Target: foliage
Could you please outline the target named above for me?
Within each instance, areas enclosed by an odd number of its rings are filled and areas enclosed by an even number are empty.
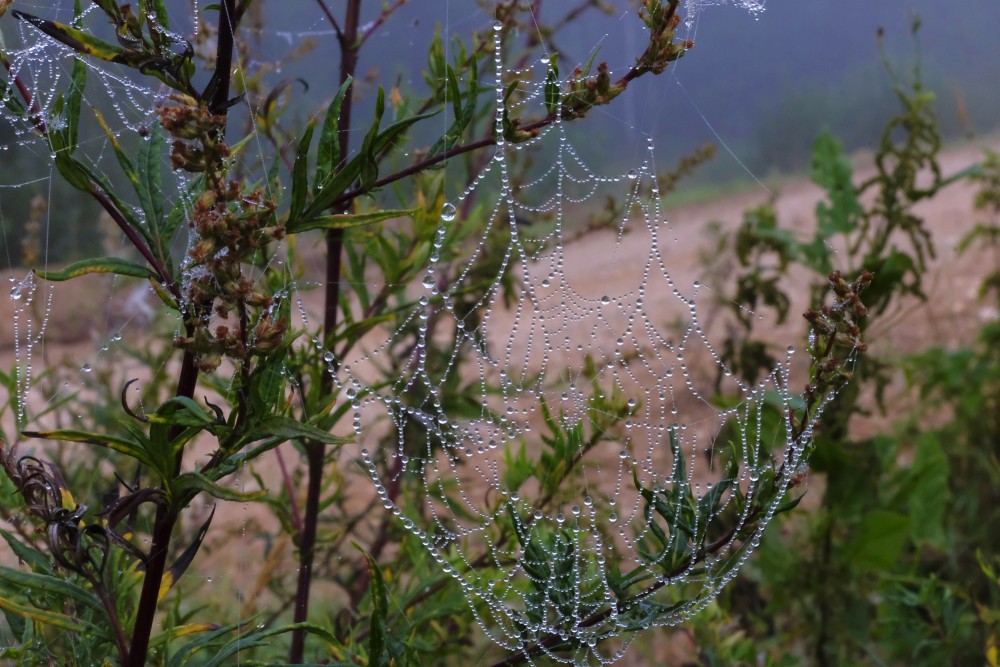
[[[150,344],[129,354],[152,371],[175,365],[177,378],[156,371],[136,404],[130,382],[112,375],[91,378],[88,392],[49,407],[54,425],[4,435],[4,540],[21,564],[0,569],[0,607],[7,625],[1,656],[27,664],[216,665],[238,654],[240,661],[376,665],[465,664],[481,653],[465,593],[447,576],[456,552],[430,549],[378,505],[420,509],[425,489],[382,456],[353,462],[340,455],[361,397],[334,382],[336,366],[380,326],[400,332],[376,369],[381,384],[403,376],[420,340],[430,369],[452,364],[453,336],[421,337],[445,321],[436,313],[419,323],[404,316],[421,299],[412,292],[433,254],[440,286],[464,280],[453,306],[470,329],[480,324],[511,231],[499,231],[474,248],[488,213],[475,199],[439,234],[444,198],[442,163],[463,158],[471,181],[486,149],[502,142],[527,143],[549,124],[577,119],[612,101],[638,77],[662,72],[693,45],[676,39],[678,1],[644,1],[640,16],[651,38],[625,77],[613,82],[604,64],[579,69],[561,85],[556,58],[550,63],[542,117],[520,117],[521,80],[505,80],[495,119],[492,88],[478,82],[492,58],[493,33],[444,46],[438,34],[430,46],[425,94],[377,88],[370,120],[352,123],[358,51],[402,3],[384,4],[377,22],[361,27],[355,0],[335,28],[342,55],[340,86],[325,112],[297,133],[283,129],[281,100],[291,83],[263,92],[251,78],[230,82],[235,33],[249,6],[229,0],[212,6],[219,30],[210,79],[200,87],[195,47],[173,35],[164,3],[94,1],[115,30],[116,45],[76,25],[67,25],[17,11],[10,14],[77,53],[70,82],[47,125],[13,75],[5,89],[21,91],[11,111],[51,147],[59,174],[107,213],[135,251],[131,258],[93,256],[38,276],[56,282],[102,272],[147,281],[181,324],[182,336],[154,329]],[[779,664],[793,664],[789,645],[754,641],[774,629],[805,638],[817,663],[836,664],[882,654],[887,659],[978,659],[995,638],[998,611],[994,551],[973,557],[996,534],[995,519],[977,520],[978,503],[997,483],[995,422],[978,420],[983,433],[971,433],[960,420],[996,407],[996,331],[975,351],[930,353],[912,365],[929,398],[960,397],[954,423],[938,429],[913,427],[913,462],[901,464],[901,436],[852,441],[847,422],[861,407],[852,379],[878,384],[888,369],[860,355],[867,311],[883,312],[902,295],[922,296],[921,278],[934,246],[914,207],[952,182],[940,173],[932,100],[918,80],[910,90],[896,84],[902,111],[885,129],[876,158],[877,175],[857,186],[837,141],[825,135],[815,144],[813,175],[829,196],[817,207],[817,233],[803,241],[783,228],[768,205],[749,213],[733,245],[741,269],[734,301],[786,318],[794,298],[783,287],[793,265],[821,275],[808,310],[810,377],[805,391],[792,399],[766,395],[740,418],[790,444],[790,457],[762,448],[744,472],[736,455],[724,457],[725,480],[703,496],[691,487],[684,455],[672,430],[670,486],[650,489],[634,478],[648,529],[635,536],[642,563],[612,563],[607,583],[615,598],[594,600],[575,588],[598,571],[581,551],[570,520],[562,530],[530,530],[532,518],[513,511],[497,527],[497,549],[524,552],[526,610],[505,616],[521,635],[522,650],[498,658],[497,666],[584,656],[589,647],[572,630],[590,626],[614,650],[614,633],[599,634],[609,618],[629,632],[708,604],[693,587],[678,586],[671,601],[653,597],[669,578],[696,565],[726,585],[754,548],[765,552],[752,579],[732,581],[724,599],[693,625],[707,665],[750,662],[764,649]],[[568,479],[598,442],[615,439],[637,406],[594,382],[584,421],[574,422],[544,403],[539,441],[508,448],[505,482],[511,491],[538,488],[537,510],[560,507]],[[144,137],[119,137],[95,114],[122,172],[122,184],[110,181],[77,152],[87,71],[82,58],[119,64],[172,90]],[[231,554],[201,503],[260,503],[269,519],[251,524],[250,533],[264,544],[260,575],[231,623],[199,584],[182,578],[200,558]],[[295,326],[278,259],[300,274],[306,272],[298,246],[319,232],[327,248],[323,323]],[[275,156],[266,173],[246,177],[245,141],[231,141],[232,85],[260,98],[256,113]],[[785,491],[801,486],[808,457],[826,482],[821,509],[789,521],[786,540],[759,540],[768,518],[796,507]],[[766,341],[753,340],[753,320],[736,311],[744,329],[725,348],[730,367],[752,384],[775,363]],[[472,387],[453,372],[439,394],[443,410],[460,415],[476,410]],[[360,509],[351,494],[359,462],[391,482]],[[496,6],[494,34],[509,44],[526,18],[516,2]],[[164,197],[161,163],[167,151],[173,169],[187,173],[188,190],[173,202]],[[425,150],[413,150],[413,130],[438,113],[451,119]],[[261,456],[271,452],[281,467],[282,487],[267,491]],[[703,150],[656,181],[664,190],[708,156]],[[621,215],[613,202],[581,228],[588,234]],[[982,206],[995,206],[995,166],[986,165]],[[496,574],[488,554],[469,560],[485,581]],[[18,454],[30,439],[56,441],[59,447]],[[188,234],[194,240],[184,258],[171,253],[174,240]],[[507,273],[499,297],[511,295],[516,278]],[[14,375],[3,374],[15,413]],[[973,588],[961,577],[968,571],[983,573]],[[879,618],[885,627],[873,634],[862,623]],[[725,639],[719,630],[736,623],[742,632]],[[416,396],[403,396],[402,408],[419,409]],[[293,549],[299,568],[280,568]],[[377,445],[389,452],[398,443],[388,435]],[[957,488],[953,470],[974,482]],[[825,425],[814,431],[817,414],[826,407]],[[458,492],[440,483],[444,503]],[[405,439],[421,437],[411,421]],[[962,379],[981,379],[975,393]]]
[[[695,620],[704,664],[898,664],[978,664],[995,659],[997,591],[990,564],[997,554],[995,496],[1000,425],[993,417],[997,412],[997,326],[985,324],[978,340],[956,350],[930,349],[902,361],[866,354],[853,371],[856,382],[840,393],[825,418],[810,467],[819,479],[819,508],[782,520],[782,538],[765,541],[751,576],[735,583],[715,614]],[[971,176],[983,183],[976,204],[996,216],[996,157],[946,178],[936,161],[940,146],[930,95],[921,84],[919,66],[908,88],[892,75],[901,110],[886,126],[874,158],[875,175],[855,186],[849,161],[834,138],[824,134],[814,143],[812,178],[827,194],[817,207],[815,232],[805,238],[782,225],[770,203],[749,211],[732,243],[741,271],[735,279],[739,298],[756,298],[756,312],[768,307],[783,319],[792,307],[791,280],[799,286],[802,268],[815,277],[831,265],[871,268],[876,273],[865,301],[874,312],[885,312],[908,296],[926,300],[922,281],[935,250],[931,234],[913,207],[959,179]],[[892,412],[892,425],[882,433],[861,437],[853,434],[852,417],[866,412],[863,396],[881,397],[901,369],[918,395],[915,413]],[[755,320],[738,311],[743,328],[724,347],[735,367],[751,378],[774,357],[766,338],[754,337]],[[962,243],[963,248],[994,239],[995,224],[978,226]],[[732,640],[722,640],[718,633],[725,627],[740,628]],[[994,278],[990,274],[982,289],[985,297]],[[812,302],[821,303],[817,280]]]

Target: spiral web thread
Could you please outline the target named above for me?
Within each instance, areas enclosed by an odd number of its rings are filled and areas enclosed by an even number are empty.
[[[721,362],[706,333],[696,305],[704,286],[676,281],[669,268],[671,244],[677,234],[662,211],[652,139],[641,164],[625,173],[601,174],[584,163],[565,124],[557,121],[525,144],[498,144],[492,159],[460,195],[443,206],[435,246],[420,289],[419,304],[394,331],[364,339],[365,353],[342,360],[326,352],[340,389],[352,403],[362,465],[384,503],[462,589],[485,634],[509,652],[525,652],[529,664],[544,656],[568,665],[611,664],[623,656],[638,629],[680,624],[709,604],[750,555],[804,463],[802,456],[811,428],[799,439],[792,436],[791,356],[754,386],[738,380]],[[51,105],[68,76],[69,49],[21,28],[27,48],[12,52],[12,72],[26,71],[42,118],[53,119]],[[665,564],[687,539],[650,510],[644,492],[665,498],[678,489],[710,512],[693,512],[692,532],[715,538],[711,554],[668,569]],[[152,121],[157,92],[115,73],[115,66],[90,64],[88,86],[100,82],[122,127],[136,129]],[[573,216],[610,193],[625,199],[624,212],[601,260],[573,253]],[[439,255],[474,195],[495,192],[477,247],[456,279],[447,281]],[[11,284],[15,315],[33,329],[17,333],[19,419],[23,418],[31,382],[32,350],[42,344],[48,306],[39,324],[25,316],[39,288],[30,275]],[[458,299],[497,236],[507,241],[503,258],[488,290],[472,308]],[[512,155],[535,146],[552,149],[553,163],[516,189],[511,181]],[[396,381],[388,387],[371,380],[415,330],[418,336]],[[394,503],[387,489],[405,475],[425,490],[420,504]],[[779,490],[761,514],[749,518],[746,508],[763,479]],[[500,32],[495,33],[497,110],[503,109],[504,79],[525,73],[503,69]],[[444,385],[457,379],[466,385],[464,409],[440,403]],[[541,82],[526,90],[518,103],[525,118],[545,101]],[[524,479],[517,470],[546,454],[551,465],[547,479]],[[633,277],[631,290],[607,291],[601,277],[624,272]],[[638,572],[640,581],[624,594],[613,584],[617,572]],[[451,346],[446,362],[429,363],[427,350],[444,340]],[[535,218],[549,218],[551,230],[541,234],[524,223]],[[717,0],[689,0],[689,18]],[[658,530],[667,536],[664,549],[650,549]],[[721,407],[712,400],[716,393],[739,398]],[[107,158],[101,136],[92,164]],[[21,140],[32,148],[42,143],[26,132]],[[748,11],[761,11],[763,3],[740,2]],[[646,255],[629,255],[639,238]],[[177,173],[176,193],[185,188]]]
[[[56,105],[69,88],[74,61],[87,66],[82,118],[85,127],[95,130],[82,132],[74,156],[87,162],[94,173],[113,183],[118,173],[104,164],[113,159],[108,137],[93,125],[94,112],[99,109],[104,123],[117,137],[142,134],[156,121],[155,107],[164,101],[167,92],[163,86],[153,88],[124,66],[87,58],[79,58],[72,49],[43,34],[34,26],[5,16],[5,22],[16,29],[17,46],[2,44],[9,61],[7,83],[0,105],[24,105],[24,98],[13,82],[18,79],[30,97],[29,115],[41,120],[49,132],[63,130],[65,122]],[[44,396],[32,395],[39,376],[40,359],[52,313],[55,285],[40,279],[31,271],[8,276],[15,361],[15,384],[18,424],[26,423],[34,412],[43,411],[46,405],[72,395],[81,387],[68,380],[60,391]],[[129,306],[112,318],[112,300],[122,301],[120,280],[112,277],[101,292],[108,299],[102,306],[95,297],[92,326],[102,342],[78,363],[82,383],[94,370],[121,362],[113,356],[132,320],[137,318],[148,322],[151,312],[152,291],[147,286],[136,288],[127,298]],[[53,163],[56,157],[47,139],[39,134],[31,121],[11,119],[16,145],[0,145],[2,153],[14,148],[37,155],[40,163]],[[18,3],[18,9],[68,24],[74,20],[72,6],[52,7],[49,3]],[[172,171],[163,156],[163,193],[171,203],[170,194],[187,191],[185,173]],[[41,266],[33,267],[48,270],[49,220],[62,212],[49,210],[46,214]],[[79,18],[81,24],[107,23],[95,5],[86,4]],[[111,255],[126,253],[128,243],[119,236],[117,247],[108,248]],[[3,185],[19,197],[18,189],[32,182]],[[53,166],[46,180],[61,178]],[[10,245],[19,242],[4,231],[5,242]],[[132,211],[141,219],[144,213],[134,205]],[[178,43],[185,41],[181,35],[171,33]]]
[[[722,364],[699,319],[696,303],[701,285],[679,285],[668,268],[673,231],[661,208],[651,139],[642,165],[624,174],[602,175],[589,168],[578,155],[563,123],[558,121],[526,144],[554,145],[555,160],[540,176],[516,188],[511,184],[510,157],[525,146],[499,143],[490,162],[461,195],[445,204],[419,302],[403,324],[357,359],[334,360],[339,385],[354,404],[354,431],[365,446],[360,455],[383,502],[460,586],[484,631],[503,649],[574,665],[609,664],[623,656],[636,629],[683,623],[713,600],[749,556],[803,465],[802,451],[812,432],[794,438],[791,415],[796,398],[789,390],[791,355],[755,386],[744,383]],[[684,533],[671,530],[662,553],[649,553],[654,532],[665,533],[663,519],[648,509],[643,494],[675,491],[710,511],[693,513],[693,535],[714,535],[709,555],[665,572],[672,550],[683,550]],[[626,198],[625,212],[602,260],[574,268],[570,215],[610,191]],[[448,283],[435,263],[466,203],[481,188],[498,192],[478,247],[455,281]],[[510,236],[500,268],[481,302],[481,321],[457,301],[493,234]],[[377,387],[366,381],[367,371],[415,328],[418,336],[407,363],[392,387]],[[454,374],[473,378],[465,396],[478,407],[457,414],[442,403],[441,395]],[[548,453],[551,477],[510,489],[522,456],[533,461]],[[415,476],[426,493],[420,506],[397,505],[388,491],[402,476]],[[639,572],[646,592],[623,599],[612,584],[614,570]],[[531,79],[502,69],[500,32],[495,34],[498,137],[506,76]],[[762,478],[779,490],[752,522],[746,509]],[[635,288],[622,293],[600,292],[600,275],[634,274]],[[648,255],[623,267],[625,237],[642,239]],[[725,409],[715,405],[706,366],[718,374],[723,395],[739,397]],[[554,218],[552,232],[534,237],[526,222],[539,215]],[[443,339],[451,346],[448,362],[429,363],[428,350]],[[541,86],[527,93],[520,105],[540,105],[545,93]],[[504,288],[512,279],[513,303],[504,307]],[[619,636],[611,651],[596,644]],[[553,453],[559,436],[564,439],[560,456]]]

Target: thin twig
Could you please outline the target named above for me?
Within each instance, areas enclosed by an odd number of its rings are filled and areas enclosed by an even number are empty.
[[[343,41],[343,32],[339,24],[329,8],[323,0],[317,0],[317,2],[325,16],[335,31],[338,41]]]
[[[384,8],[377,19],[368,26],[366,31],[360,37],[358,47],[362,45],[368,40],[371,35],[375,33],[390,16],[409,0],[396,0],[394,5]]]

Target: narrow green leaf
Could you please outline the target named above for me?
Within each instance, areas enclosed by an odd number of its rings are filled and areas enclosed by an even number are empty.
[[[21,434],[25,437],[70,442],[76,442],[101,446],[125,454],[154,468],[158,468],[141,445],[133,441],[112,436],[82,431],[66,429],[67,430],[39,431],[26,431]]]
[[[187,188],[182,192],[168,214],[161,230],[160,238],[164,248],[172,241],[177,231],[188,218],[193,210],[198,194],[204,190],[204,175],[200,175],[190,181]]]
[[[388,655],[388,630],[387,626],[388,606],[387,589],[382,571],[375,559],[368,552],[363,552],[368,563],[372,603],[368,648],[369,664],[378,667],[389,664]]]
[[[218,667],[229,664],[229,659],[240,652],[257,647],[272,646],[273,642],[267,641],[270,637],[291,632],[299,629],[303,629],[325,641],[329,648],[337,648],[341,646],[335,637],[327,630],[317,625],[303,622],[292,624],[248,634],[240,634],[224,646],[219,649],[205,665],[205,667]],[[375,665],[370,661],[368,665]]]
[[[360,189],[366,191],[371,188],[378,177],[378,167],[377,158],[379,151],[375,147],[375,141],[379,135],[379,130],[385,107],[385,97],[384,90],[380,85],[377,95],[375,109],[375,115],[372,125],[365,137],[359,154],[360,164]]]
[[[164,251],[163,229],[164,225],[164,212],[161,169],[161,161],[165,138],[164,131],[159,122],[152,124],[148,137],[140,141],[137,158],[137,178],[135,189],[152,238],[156,241],[155,246],[158,256],[162,258]]]
[[[8,585],[16,589],[29,590],[39,593],[51,594],[61,599],[72,599],[103,615],[104,610],[100,601],[93,593],[62,578],[53,576],[4,567],[0,567],[0,583]]]
[[[153,8],[156,14],[155,22],[161,27],[166,30],[169,30],[169,18],[165,3],[161,0],[152,0]]]
[[[308,194],[308,155],[312,137],[315,128],[315,124],[312,120],[307,126],[298,145],[296,157],[293,166],[293,177],[291,197],[291,205],[288,223],[289,227],[294,227],[296,221],[300,218],[305,207]]]
[[[113,257],[105,257],[78,261],[61,270],[53,271],[38,271],[37,275],[42,279],[55,282],[68,280],[83,275],[95,273],[109,273],[140,278],[153,278],[153,274],[146,266]]]
[[[67,143],[71,151],[75,150],[78,143],[78,136],[81,108],[86,79],[86,65],[80,58],[76,58],[73,65],[65,112],[66,127],[64,131],[66,135]]]
[[[244,492],[228,487],[219,484],[198,472],[191,471],[182,474],[174,480],[173,489],[178,496],[193,496],[200,492],[204,492],[218,499],[242,502],[249,502],[258,500],[266,496],[267,490],[261,490],[250,492]]]
[[[288,230],[289,233],[299,233],[316,229],[343,229],[373,224],[395,218],[407,217],[416,213],[417,209],[409,209],[405,210],[385,210],[373,211],[355,214],[328,215],[315,218],[306,221],[300,225]]]
[[[15,602],[7,598],[0,596],[0,609],[10,612],[18,616],[67,631],[79,633],[92,633],[100,636],[104,634],[95,626],[84,623],[64,614],[43,610]]]
[[[315,182],[314,186],[317,192],[324,187],[339,164],[341,159],[340,150],[339,124],[343,103],[354,80],[349,76],[339,89],[327,112],[321,132],[318,148]]]
[[[351,441],[346,438],[335,436],[328,432],[285,416],[275,415],[264,420],[253,430],[251,440],[257,440],[274,437],[282,437],[286,439],[308,439],[327,444],[345,444]]]
[[[89,178],[87,171],[81,162],[72,157],[68,149],[56,149],[55,165],[66,182],[78,190],[85,192],[92,192],[94,187]]]
[[[123,62],[126,50],[99,39],[74,27],[40,18],[14,9],[11,14],[16,18],[32,25],[50,37],[80,53],[88,55],[102,60],[114,62]]]
[[[23,543],[16,537],[4,530],[0,528],[0,534],[7,543],[18,560],[25,563],[35,572],[46,574],[51,572],[52,568],[47,557],[43,554],[28,545]]]
[[[555,113],[558,109],[560,104],[561,94],[560,85],[558,75],[557,54],[552,54],[548,70],[544,87],[544,101],[546,109],[549,114]]]
[[[120,166],[127,177],[132,184],[134,189],[139,190],[139,180],[138,171],[131,159],[120,144],[116,135],[108,125],[103,116],[97,109],[94,109],[95,118],[107,137],[112,147]]]
[[[148,415],[150,422],[158,424],[165,424],[173,426],[194,427],[203,427],[210,426],[216,423],[216,416],[190,398],[182,396],[176,396],[169,399],[159,406],[155,414]]]

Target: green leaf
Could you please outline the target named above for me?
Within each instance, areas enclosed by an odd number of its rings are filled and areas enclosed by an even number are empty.
[[[552,54],[547,73],[544,89],[544,100],[546,111],[550,114],[554,114],[559,109],[561,98],[560,84],[558,74],[557,54]]]
[[[0,534],[7,543],[18,560],[25,563],[35,572],[46,574],[51,572],[52,568],[47,557],[43,554],[28,545],[23,543],[16,537],[4,530],[0,528]]]
[[[949,459],[936,434],[925,432],[918,439],[914,459],[909,472],[911,493],[907,496],[908,514],[912,517],[911,532],[913,540],[917,543],[926,543],[943,550],[947,550],[946,511],[952,501],[950,482],[951,476]]]
[[[200,492],[204,492],[218,499],[242,502],[250,502],[259,500],[268,494],[266,490],[260,490],[249,492],[243,492],[217,483],[201,473],[192,471],[181,474],[175,479],[172,485],[175,494],[181,497],[188,496],[192,497]]]
[[[78,144],[78,134],[81,108],[86,79],[87,66],[79,57],[74,60],[67,99],[65,113],[66,126],[64,130],[67,144],[72,152]]]
[[[89,193],[93,191],[94,188],[88,176],[88,171],[81,162],[72,157],[71,152],[67,149],[58,149],[56,152],[55,165],[66,182],[78,190]]]
[[[851,541],[846,547],[846,562],[877,570],[887,570],[896,564],[909,539],[910,531],[910,520],[907,516],[886,510],[876,509],[864,515]]]
[[[288,226],[294,228],[296,221],[300,218],[305,207],[308,194],[308,155],[312,137],[316,125],[312,120],[307,126],[298,145],[296,157],[293,165],[291,203]]]
[[[43,624],[63,630],[82,634],[89,633],[101,636],[105,634],[97,627],[83,622],[64,614],[39,609],[31,606],[23,605],[7,598],[0,596],[0,609]]]
[[[326,114],[321,132],[318,147],[315,182],[314,187],[317,193],[324,187],[338,166],[341,160],[340,149],[339,124],[343,103],[354,80],[349,76],[340,87]]]
[[[413,216],[419,209],[408,209],[406,210],[382,210],[353,214],[345,214],[321,216],[307,220],[302,224],[289,229],[289,233],[299,233],[316,229],[345,229],[378,223],[389,219]]]
[[[101,602],[93,593],[62,578],[53,576],[4,567],[0,567],[0,583],[17,590],[29,590],[35,593],[52,595],[62,599],[71,599],[84,605],[101,614],[105,613]]]
[[[374,120],[364,139],[358,158],[360,159],[360,182],[359,187],[363,192],[371,188],[378,177],[378,167],[377,158],[379,151],[375,146],[375,141],[379,134],[379,130],[385,107],[385,98],[384,89],[379,85],[376,99]]]
[[[97,273],[109,273],[140,278],[155,278],[154,274],[144,265],[113,257],[105,257],[82,260],[70,265],[61,270],[53,271],[36,271],[37,275],[42,279],[56,282],[69,280],[82,275]]]
[[[182,192],[168,214],[160,232],[160,242],[165,249],[173,239],[178,229],[189,217],[193,210],[198,194],[204,190],[204,175],[200,175],[188,182],[188,187]],[[169,259],[169,252],[166,258],[161,257],[161,260]]]
[[[387,589],[382,571],[375,559],[368,552],[363,552],[367,561],[370,577],[370,584],[372,599],[372,612],[370,620],[370,626],[368,647],[369,663],[372,667],[387,667],[389,663],[387,618],[388,614],[388,602]]]
[[[327,630],[317,625],[303,622],[292,624],[248,634],[238,634],[235,638],[215,652],[211,660],[205,663],[205,667],[218,667],[225,665],[232,664],[230,659],[243,651],[258,647],[272,647],[274,642],[268,640],[274,636],[291,632],[302,629],[324,640],[330,649],[341,647],[336,638]]]
[[[137,158],[137,179],[134,186],[152,238],[156,241],[157,256],[161,259],[167,254],[163,237],[164,215],[161,169],[161,161],[165,138],[164,132],[159,122],[152,124],[148,138],[140,141]]]
[[[111,62],[123,62],[122,58],[126,51],[122,48],[106,42],[76,28],[56,22],[46,20],[14,9],[11,14],[16,18],[32,25],[50,37],[80,53]]]
[[[840,142],[827,132],[823,132],[817,139],[814,145],[812,160],[812,180],[826,191],[827,201],[820,201],[816,207],[817,226],[820,238],[827,241],[836,235],[850,233],[864,213],[863,208],[858,198],[858,193],[852,181],[852,168],[849,160],[843,152]],[[820,267],[823,271],[829,267]]]
[[[150,422],[156,424],[163,424],[172,426],[193,427],[201,428],[217,424],[216,416],[204,408],[192,399],[184,396],[176,396],[169,399],[159,406],[154,414],[147,416]]]
[[[308,439],[327,444],[347,444],[351,439],[334,436],[328,432],[291,418],[279,415],[274,415],[262,421],[252,432],[252,440],[257,440],[274,437],[281,437],[287,439]]]
[[[39,431],[26,431],[21,434],[25,437],[70,442],[75,442],[100,446],[122,453],[146,464],[155,469],[159,470],[157,465],[142,445],[134,441],[107,435],[75,430],[67,429],[65,430]]]

